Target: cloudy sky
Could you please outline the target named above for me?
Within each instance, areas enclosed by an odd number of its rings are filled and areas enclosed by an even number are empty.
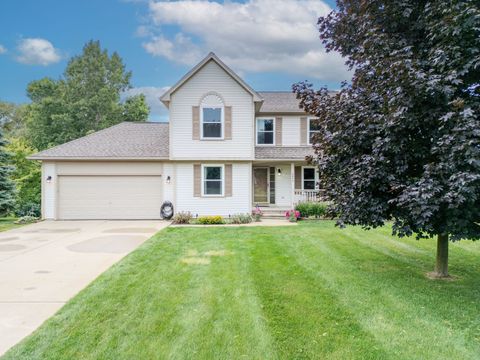
[[[252,0],[234,1],[180,0],[176,1],[146,0],[5,0],[0,2],[0,100],[20,103],[28,101],[25,95],[25,87],[30,81],[47,76],[57,78],[62,74],[68,58],[81,52],[83,44],[91,39],[100,40],[103,47],[120,54],[129,70],[133,73],[131,94],[144,93],[150,103],[152,120],[166,120],[166,111],[157,98],[209,52],[213,51],[250,84],[255,90],[290,90],[291,84],[307,78],[316,85],[327,85],[332,88],[338,88],[340,82],[348,78],[343,59],[332,53],[326,54],[318,37],[316,21],[319,16],[327,14],[334,5],[334,0]]]

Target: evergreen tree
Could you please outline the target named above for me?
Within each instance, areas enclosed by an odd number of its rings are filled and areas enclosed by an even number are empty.
[[[14,184],[10,178],[10,174],[13,169],[10,163],[10,156],[4,147],[8,144],[3,135],[3,132],[0,128],[0,216],[4,216],[9,214],[13,210],[15,203],[15,189]]]

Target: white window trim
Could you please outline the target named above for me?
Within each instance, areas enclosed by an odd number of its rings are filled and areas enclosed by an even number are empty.
[[[214,105],[216,106],[210,105],[203,105],[201,106],[200,107],[200,122],[201,132],[200,130],[201,136],[201,140],[211,140],[215,141],[220,140],[224,140],[224,127],[225,129],[224,122],[224,106],[222,105]],[[215,109],[220,108],[221,110],[221,123],[220,121],[221,127],[221,137],[204,137],[204,130],[203,123],[204,125],[203,113],[203,109],[206,108],[210,108]]]
[[[302,191],[314,191],[319,190],[318,186],[319,176],[318,169],[314,166],[302,166],[301,175],[301,185]],[[304,169],[313,169],[315,170],[314,175],[314,180],[315,182],[314,189],[304,189]],[[307,179],[307,181],[312,181],[311,179]]]
[[[315,117],[310,117],[308,118],[307,129],[307,141],[308,145],[313,145],[312,141],[311,143],[310,132],[310,126],[311,120],[319,119]],[[317,133],[320,131],[318,130],[314,131],[313,132]]]
[[[256,146],[275,146],[275,142],[276,124],[275,118],[265,117],[255,118],[255,130],[256,128],[255,135],[255,142]],[[271,144],[262,144],[258,143],[258,131],[259,133],[258,124],[258,120],[273,120],[273,133],[272,131],[273,139],[273,143]]]
[[[202,197],[224,197],[225,191],[225,168],[224,164],[202,164],[201,167],[201,189]],[[221,167],[221,194],[205,194],[205,167]]]

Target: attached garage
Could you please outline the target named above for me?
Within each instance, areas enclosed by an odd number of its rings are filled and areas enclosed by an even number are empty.
[[[42,218],[56,220],[72,220],[117,219],[121,220],[160,219],[160,209],[165,199],[173,201],[171,178],[175,176],[170,166],[166,165],[167,172],[164,176],[164,165],[169,161],[169,127],[167,123],[125,122],[41,152],[28,158],[42,161]]]
[[[58,176],[58,218],[65,220],[88,219],[159,219],[163,196],[161,176],[124,176],[112,175],[110,176]]]

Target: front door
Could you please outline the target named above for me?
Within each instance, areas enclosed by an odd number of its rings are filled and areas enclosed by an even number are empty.
[[[253,168],[253,172],[254,194],[254,200],[253,198],[255,204],[269,204],[269,181],[268,183],[269,170],[266,166],[265,168]]]

